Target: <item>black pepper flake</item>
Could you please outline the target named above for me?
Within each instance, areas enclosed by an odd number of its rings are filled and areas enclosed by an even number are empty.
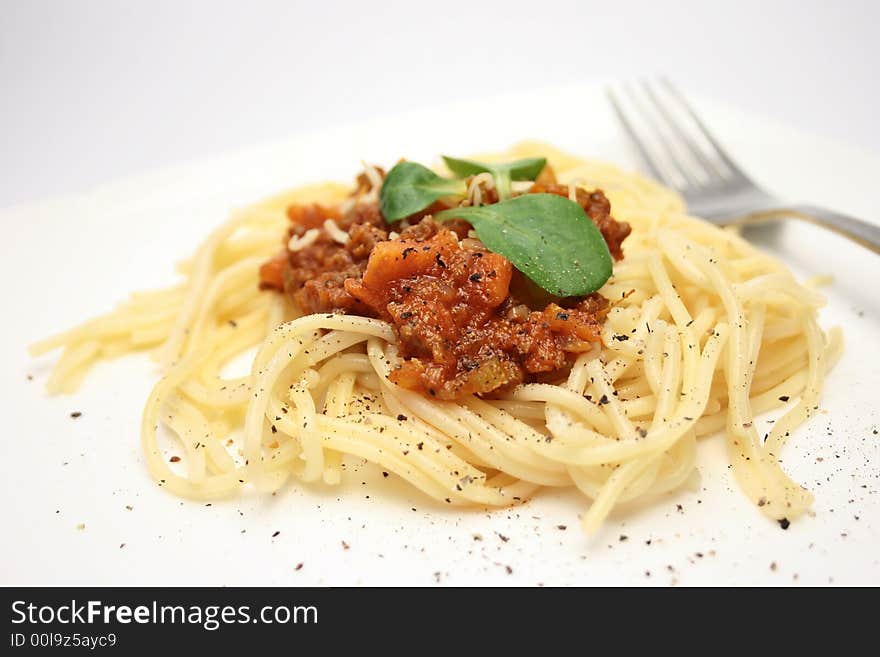
[[[482,278],[482,274],[478,272],[479,273],[474,273],[469,276],[469,280],[473,282],[479,282]]]
[[[507,542],[510,540],[509,537],[506,536],[500,533],[496,532],[496,533],[502,542]]]
[[[511,566],[509,565],[505,565],[505,570],[508,575],[512,574],[513,572],[513,570]]]
[[[82,413],[78,411],[74,411],[76,412],[71,412],[70,415],[71,418],[76,419],[82,416]]]
[[[612,336],[613,339],[619,341],[625,341],[629,340],[629,336],[624,334],[616,334]]]
[[[277,433],[277,429],[275,425],[271,425],[271,433],[273,433],[273,434]]]
[[[276,530],[272,535],[272,538],[274,538],[280,535],[280,531]]]
[[[790,398],[788,395],[783,395],[778,398],[778,399],[783,402],[788,402]]]
[[[409,318],[413,315],[413,313],[409,311],[404,311],[406,312],[401,313],[400,317],[401,321]]]
[[[558,530],[565,531],[567,528],[567,526],[562,524],[556,526]]]
[[[383,471],[382,474],[384,478],[385,478],[389,477],[389,473],[387,471]]]
[[[176,456],[171,456],[169,460],[172,463],[176,463],[180,461],[181,459],[180,457],[175,455]]]
[[[438,266],[443,269],[446,269],[447,267],[446,263],[442,260],[440,253],[439,253],[435,255],[435,260]]]
[[[609,403],[609,398],[604,393],[599,400],[598,403],[600,405],[604,405]]]
[[[780,526],[783,530],[787,530],[790,526],[790,522],[787,518],[783,518],[778,520],[778,522]]]
[[[294,569],[296,571],[298,571],[302,569],[304,565],[305,564],[301,562],[297,564]]]
[[[419,442],[417,445],[417,449],[421,451],[422,449],[423,451],[424,444],[423,442]]]
[[[416,250],[416,249],[412,247],[408,247],[403,250],[402,254],[402,258],[405,260],[409,254],[409,253],[417,251]]]
[[[345,541],[343,540],[341,543],[342,547],[344,550],[348,550],[350,549],[350,545]]]
[[[619,538],[619,542],[627,542],[629,537],[626,535],[620,535]]]
[[[405,421],[408,419],[406,415],[402,414],[398,414],[397,416],[397,420],[400,421]]]
[[[566,321],[570,318],[569,317],[568,313],[562,312],[558,312],[560,313],[557,313],[556,318],[559,320]]]

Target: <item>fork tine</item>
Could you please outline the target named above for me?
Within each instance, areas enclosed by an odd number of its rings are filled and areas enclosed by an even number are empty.
[[[674,134],[686,153],[700,165],[708,178],[724,178],[723,173],[719,168],[717,164],[707,157],[702,148],[688,135],[686,131],[674,117],[672,113],[656,91],[648,82],[643,82],[642,86],[645,93],[657,111]]]
[[[650,127],[654,136],[665,153],[667,159],[684,184],[669,184],[681,191],[687,187],[699,187],[699,182],[681,159],[674,144],[668,138],[664,130],[658,125],[654,115],[628,84],[625,88],[632,104],[642,116],[644,123]]]
[[[748,178],[738,166],[733,161],[726,152],[708,130],[705,125],[679,91],[671,84],[667,78],[662,77],[661,82],[667,90],[676,100],[689,116],[701,132],[704,137],[714,150],[716,155],[733,175],[742,179],[748,180]]]
[[[620,123],[631,142],[637,149],[640,156],[654,178],[659,181],[669,185],[670,181],[662,174],[656,161],[654,160],[624,112],[616,97],[610,88],[606,88],[606,94],[611,105]]]

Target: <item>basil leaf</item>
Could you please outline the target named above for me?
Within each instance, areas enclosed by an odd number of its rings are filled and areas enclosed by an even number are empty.
[[[516,268],[541,287],[552,294],[560,296],[583,296],[598,290],[612,274],[612,259],[606,243],[597,227],[578,204],[564,197],[552,194],[527,194],[486,206],[452,208],[433,215],[438,222],[460,217],[472,224],[478,236],[487,248],[506,257]]]
[[[535,180],[546,165],[546,158],[527,158],[508,163],[489,163],[443,156],[446,166],[455,174],[462,177],[474,175],[485,172],[494,173],[500,171],[508,171],[511,180]]]
[[[534,180],[540,173],[546,165],[546,158],[526,158],[507,163],[487,163],[471,160],[461,159],[443,156],[446,166],[455,174],[462,177],[475,175],[486,172],[491,173],[495,182],[500,201],[511,197],[510,181],[515,180]]]
[[[391,169],[384,180],[380,195],[380,209],[386,220],[393,222],[414,214],[428,207],[438,199],[451,196],[463,196],[467,193],[464,181],[442,178],[429,169],[415,162],[401,162]]]

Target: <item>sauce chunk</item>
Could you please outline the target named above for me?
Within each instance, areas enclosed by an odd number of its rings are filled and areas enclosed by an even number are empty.
[[[260,287],[288,293],[304,313],[343,312],[382,319],[392,325],[397,335],[400,360],[393,367],[390,378],[399,385],[448,401],[469,394],[485,394],[523,382],[560,379],[578,354],[588,351],[598,342],[609,304],[600,294],[564,299],[553,297],[526,279],[507,259],[486,249],[470,232],[472,226],[459,219],[440,225],[430,217],[431,208],[410,219],[415,225],[397,225],[398,235],[380,214],[378,203],[361,198],[372,188],[364,177],[347,211],[317,205],[293,206],[287,210],[291,223],[288,238],[312,235],[302,243],[294,239],[294,250],[286,249],[260,269]],[[621,244],[631,227],[612,218],[608,200],[601,191],[577,190],[577,200],[600,230],[614,258],[622,258]],[[569,188],[550,179],[534,184],[529,192],[547,192],[567,196]],[[325,221],[332,220],[340,230],[326,231]],[[495,201],[487,190],[486,202]]]
[[[510,285],[515,270],[507,259],[478,246],[465,246],[457,234],[428,218],[396,240],[376,244],[361,280],[347,279],[345,290],[372,311],[372,315],[393,323],[398,333],[401,360],[390,376],[398,384],[443,399],[454,399],[466,394],[483,393],[531,379],[531,375],[563,369],[571,353],[588,350],[598,338],[607,303],[596,295],[568,310],[552,302],[542,311],[531,311],[510,294]]]

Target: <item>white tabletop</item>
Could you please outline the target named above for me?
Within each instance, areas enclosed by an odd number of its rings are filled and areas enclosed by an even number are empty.
[[[0,0],[0,173],[0,206],[80,191],[111,179],[286,136],[305,130],[428,106],[438,102],[598,78],[628,79],[663,72],[689,93],[711,98],[880,153],[880,134],[875,125],[879,96],[875,67],[880,55],[874,32],[880,21],[880,4],[868,0],[740,1],[658,3],[642,0],[475,3],[452,0],[428,5],[410,0],[399,2],[131,2],[19,2]]]

